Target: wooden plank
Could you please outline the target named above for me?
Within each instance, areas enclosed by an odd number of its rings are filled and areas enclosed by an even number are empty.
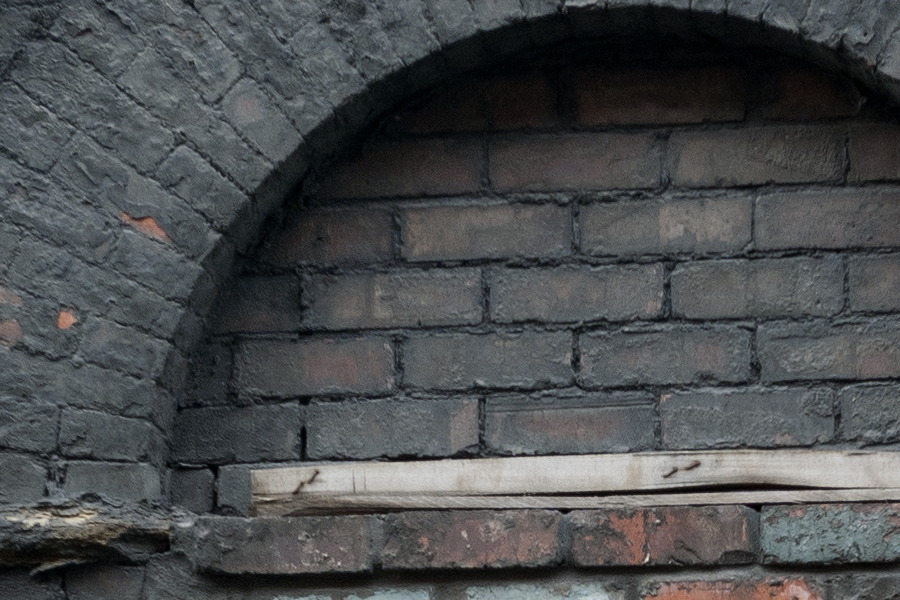
[[[254,496],[253,511],[256,516],[290,516],[353,512],[358,513],[395,511],[399,510],[540,509],[573,510],[578,509],[647,508],[667,506],[693,506],[737,504],[744,505],[787,504],[832,502],[871,502],[900,501],[900,489],[867,489],[726,491],[722,492],[692,492],[634,495],[588,496],[482,496],[360,495],[330,496],[317,494],[267,497]]]
[[[739,486],[745,487],[840,488],[900,488],[900,452],[785,450],[741,450],[527,457],[376,463],[348,463],[252,471],[251,488],[254,497],[269,497],[319,494],[334,497],[349,495],[489,495],[617,493]]]

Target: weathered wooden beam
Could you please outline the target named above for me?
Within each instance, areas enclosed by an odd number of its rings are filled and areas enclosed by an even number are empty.
[[[399,497],[501,496],[587,494],[615,494],[699,489],[784,487],[795,489],[862,489],[889,490],[900,489],[900,453],[886,452],[787,450],[740,450],[734,451],[671,452],[595,455],[527,457],[377,463],[348,463],[252,471],[251,475],[252,507],[261,514],[285,514],[297,510],[298,498],[306,506],[324,506],[331,500],[366,496]]]

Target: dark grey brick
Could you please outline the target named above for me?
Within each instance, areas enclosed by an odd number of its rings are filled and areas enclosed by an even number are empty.
[[[0,479],[3,483],[0,487],[0,503],[13,504],[24,504],[36,502],[43,497],[48,478],[47,468],[43,461],[34,456],[5,452],[0,452]]]
[[[280,110],[255,82],[245,78],[231,89],[227,96],[223,99],[223,109],[226,115],[239,131],[243,133],[260,148],[265,155],[276,164],[288,157],[301,143],[300,135]]]
[[[843,600],[892,600],[896,597],[897,591],[900,587],[900,577],[892,574],[863,573],[843,574],[831,584],[831,597]]]
[[[554,453],[567,454],[641,451],[655,449],[655,414],[652,395],[638,393],[569,395],[561,393],[526,397],[516,396],[499,396],[486,399],[485,442],[493,452],[516,454],[539,454]]]
[[[750,446],[757,447],[805,446],[831,441],[834,434],[833,394],[830,390],[781,389],[773,390],[710,390],[666,393],[661,397],[659,406],[663,447],[673,449],[700,449]]]
[[[885,312],[900,311],[900,255],[886,255],[882,256],[860,257],[851,258],[849,262],[849,290],[850,306],[852,310]]]
[[[191,360],[191,388],[181,401],[181,406],[190,407],[208,405],[220,405],[225,403],[231,374],[234,367],[232,349],[229,345],[221,344],[206,343],[201,345]]]
[[[105,368],[124,371],[138,377],[148,376],[155,377],[161,373],[167,354],[171,348],[166,342],[149,336],[131,328],[121,326],[111,322],[94,318],[85,323],[83,329],[83,339],[78,352],[86,360]]]
[[[129,567],[114,565],[93,565],[78,567],[66,573],[66,592],[69,600],[140,600],[144,581],[145,571],[144,567]]]
[[[302,425],[302,411],[298,405],[280,405],[276,406],[257,406],[246,408],[211,408],[189,409],[180,411],[176,420],[173,454],[174,459],[183,463],[210,464],[288,460],[300,458],[300,433]]]
[[[477,324],[482,320],[481,273],[479,269],[456,269],[452,270],[396,271],[388,273],[335,275],[319,276],[309,279],[304,287],[305,311],[305,323],[313,328],[336,329],[358,329]]]
[[[8,82],[0,84],[0,95],[4,100],[4,110],[0,115],[0,147],[19,157],[30,167],[43,171],[48,170],[58,157],[62,147],[74,132],[73,128],[59,119],[45,108],[36,104],[16,86]]]
[[[56,448],[56,433],[58,425],[60,411],[56,406],[45,404],[36,404],[32,401],[18,400],[14,398],[0,398],[0,447],[25,451],[47,453]]]
[[[189,295],[201,273],[201,267],[187,259],[166,245],[137,232],[125,230],[109,257],[109,265],[116,270],[134,280],[140,282],[166,298],[182,300]]]
[[[26,570],[11,569],[0,572],[0,598],[12,600],[65,600],[66,594],[59,576],[53,575],[38,578],[32,577]]]
[[[51,29],[54,35],[64,39],[65,43],[81,58],[92,65],[108,77],[114,77],[130,64],[145,43],[132,21],[99,2],[81,2],[64,5],[55,20]]]
[[[558,386],[569,384],[573,377],[571,363],[571,334],[567,332],[540,333],[526,332],[518,334],[463,334],[414,337],[406,341],[403,348],[405,383],[413,387],[429,389],[507,388],[532,388],[549,385]]]
[[[591,333],[581,336],[582,364],[582,379],[587,386],[608,387],[641,384],[696,383],[705,381],[736,382],[746,381],[751,374],[750,333],[738,328],[716,327],[680,327],[663,331],[627,331]]]
[[[478,400],[469,398],[453,399],[423,399],[401,398],[395,399],[312,403],[308,411],[307,434],[307,455],[312,460],[351,458],[357,459],[383,457],[414,456],[442,457],[478,449]]]
[[[766,381],[849,379],[875,379],[900,376],[900,323],[893,320],[856,325],[832,325],[819,323],[805,324],[775,323],[760,326],[758,336],[759,356],[762,378]]]
[[[687,264],[677,267],[671,276],[673,311],[678,315],[694,319],[740,318],[749,317],[786,317],[807,315],[828,316],[838,313],[843,307],[843,265],[836,259],[787,258],[768,260],[707,261]]]
[[[206,513],[212,511],[214,503],[214,476],[212,471],[208,469],[173,469],[170,482],[172,504],[196,513]]]
[[[550,269],[506,269],[495,272],[491,282],[491,319],[498,322],[534,321],[551,322],[575,322],[601,319],[614,321],[636,319],[650,319],[660,316],[663,306],[663,266],[656,265],[599,267],[562,267]]]
[[[217,333],[249,332],[274,332],[295,331],[300,329],[301,323],[300,301],[301,297],[300,282],[296,275],[277,276],[241,277],[225,297],[221,306],[213,313],[213,322]]]
[[[225,465],[218,468],[215,487],[216,493],[216,510],[223,514],[245,516],[249,516],[249,510],[251,498],[250,477],[250,471],[254,468],[266,468],[264,464],[256,465]]]
[[[83,494],[94,494],[113,499],[131,501],[161,501],[160,473],[151,465],[141,464],[91,462],[68,462],[65,469],[65,480],[62,491],[68,496],[79,496]]]
[[[145,461],[161,465],[164,456],[165,444],[162,433],[148,421],[115,416],[93,411],[67,409],[62,412],[59,438],[60,450],[65,457],[102,460]]]
[[[841,438],[850,441],[857,441],[868,444],[891,443],[900,441],[900,385],[893,384],[877,385],[864,384],[846,387],[841,390],[838,397],[841,411]]]

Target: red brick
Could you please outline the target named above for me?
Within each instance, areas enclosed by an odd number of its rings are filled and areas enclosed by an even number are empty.
[[[573,377],[571,362],[571,332],[524,332],[516,334],[461,334],[422,336],[408,339],[403,348],[405,383],[421,389],[460,390],[472,388],[495,388],[504,389],[533,388],[543,385],[561,386],[571,384]]]
[[[647,558],[646,539],[646,511],[642,510],[621,510],[573,511],[566,518],[570,524],[572,540],[571,559],[575,566],[627,566],[642,565]]]
[[[723,130],[675,132],[670,139],[671,162],[670,171],[673,183],[678,186],[703,187],[757,185],[772,183],[839,182],[844,172],[844,130],[834,127],[791,126],[785,125]]]
[[[643,595],[644,600],[823,600],[824,596],[819,587],[801,578],[792,579],[774,579],[759,581],[685,581],[661,583]]]
[[[900,180],[900,127],[887,123],[874,123],[851,127],[849,140],[850,172],[850,181]]]
[[[893,192],[863,190],[841,190],[822,192],[801,192],[790,194],[773,194],[761,196],[757,201],[756,222],[754,235],[756,248],[761,249],[814,248],[835,248],[900,246],[900,194]]]
[[[894,311],[900,311],[900,255],[890,255],[866,257],[854,257],[849,262],[849,270],[850,306],[853,310],[885,312]]]
[[[315,339],[296,342],[286,341],[246,341],[241,345],[237,360],[236,379],[239,390],[245,394],[278,397],[286,397],[335,393],[383,393],[394,389],[393,352],[387,339],[379,338],[355,338],[351,339]]]
[[[503,138],[492,142],[490,153],[490,175],[492,186],[496,191],[554,191],[655,188],[660,182],[660,149],[652,134],[597,133],[593,134],[532,135]]]
[[[385,516],[385,541],[382,556],[382,563],[385,569],[467,569],[550,566],[559,563],[562,551],[559,535],[561,517],[557,512],[530,510],[493,512],[483,511],[449,511],[409,512]]]
[[[265,518],[246,519],[240,518],[207,517],[198,519],[192,530],[192,543],[185,550],[200,571],[239,575],[255,574],[274,575],[353,573],[369,571],[372,567],[369,556],[370,518],[360,516],[340,516],[341,517]]]
[[[305,316],[307,324],[315,328],[342,329],[476,324],[482,320],[481,273],[479,269],[458,269],[454,270],[398,271],[389,273],[333,275],[312,277],[305,289],[305,300],[308,305]]]
[[[403,212],[403,256],[409,260],[418,261],[526,257],[555,257],[569,254],[571,247],[570,212],[568,208],[554,205],[491,205],[487,206],[448,206],[408,209]]]
[[[764,94],[768,96],[760,110],[762,117],[771,119],[802,120],[853,116],[858,113],[863,100],[859,93],[849,80],[835,78],[819,70],[800,67],[784,67],[774,71],[770,80],[763,83]]]
[[[583,334],[580,339],[582,355],[582,379],[585,385],[609,387],[643,384],[693,383],[706,381],[733,382],[747,381],[751,374],[750,334],[738,328],[716,327],[682,327],[663,331],[622,331]]]
[[[581,248],[583,252],[598,255],[737,252],[751,241],[752,205],[751,199],[730,197],[705,200],[697,200],[631,201],[608,203],[595,203],[582,207],[580,214]]]
[[[636,266],[531,268],[527,269],[505,269],[497,272],[491,283],[491,318],[497,322],[541,321],[546,322],[573,322],[603,319],[610,321],[654,318],[661,314],[663,302],[663,267],[657,264]]]
[[[311,265],[324,266],[344,264],[368,264],[386,261],[392,259],[392,218],[389,212],[375,209],[352,209],[348,210],[325,210],[303,211],[266,242],[260,253],[260,261],[280,267],[288,267],[298,265]]]
[[[301,326],[300,303],[300,283],[296,276],[264,276],[258,277],[244,276],[239,279],[234,287],[226,297],[223,304],[214,316],[217,332],[276,332],[297,330]]]
[[[493,130],[509,130],[529,128],[544,128],[553,126],[558,124],[556,91],[546,76],[536,73],[492,77],[487,83],[487,93],[490,121]]]
[[[745,105],[744,74],[736,69],[725,67],[704,67],[706,68],[653,70],[646,69],[610,70],[582,69],[572,79],[577,106],[578,122],[583,125],[673,124],[713,121],[738,121],[744,119]]]
[[[365,149],[359,158],[336,165],[321,186],[320,195],[324,197],[354,198],[439,195],[460,194],[480,190],[481,184],[483,151],[481,142],[475,139],[455,140],[438,139],[385,143]]]

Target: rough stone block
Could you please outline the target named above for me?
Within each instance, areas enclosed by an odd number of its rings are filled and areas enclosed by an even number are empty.
[[[77,458],[103,460],[118,460],[159,464],[163,462],[166,448],[163,434],[149,421],[116,416],[88,410],[67,409],[62,411],[59,438],[60,453],[69,458]]]
[[[538,257],[555,257],[569,254],[571,245],[570,209],[553,205],[490,205],[486,206],[447,206],[407,209],[402,212],[403,230],[403,257],[413,261],[430,261],[487,258]]]
[[[407,512],[387,515],[384,524],[384,546],[381,554],[383,567],[390,570],[431,569],[468,569],[553,566],[560,561],[562,549],[559,536],[561,521],[559,513],[547,511],[521,510],[496,512],[480,511],[451,511]]]
[[[369,400],[313,403],[308,409],[307,430],[307,457],[313,460],[419,456],[445,457],[477,449],[479,440],[478,401],[472,398],[452,399],[401,399]]]
[[[532,388],[540,386],[561,386],[572,382],[571,356],[572,352],[571,334],[567,332],[527,332],[518,334],[456,334],[412,337],[403,346],[404,368],[404,382],[416,388],[431,389],[462,390],[473,388]]]
[[[94,494],[112,499],[137,502],[144,501],[154,502],[161,499],[161,487],[159,473],[152,465],[142,464],[90,462],[68,462],[65,469],[65,480],[62,491],[69,496],[79,496],[83,494]]]
[[[172,504],[196,513],[204,513],[211,512],[213,508],[214,492],[214,476],[212,471],[208,469],[173,469],[170,482]]]
[[[79,350],[84,359],[105,368],[124,371],[136,377],[155,377],[161,373],[166,356],[171,348],[169,344],[128,327],[124,327],[109,321],[93,318],[84,324],[82,334],[83,338]]]
[[[12,154],[19,157],[30,167],[40,171],[46,171],[52,166],[58,157],[61,149],[74,132],[73,128],[62,121],[45,108],[36,104],[24,94],[21,89],[8,82],[0,84],[0,94],[4,99],[4,110],[0,117],[0,132],[2,136],[0,146]]]
[[[663,284],[664,274],[662,264],[636,266],[535,268],[523,269],[505,269],[495,272],[492,278],[490,302],[492,321],[499,322],[541,321],[546,322],[573,322],[599,320],[617,321],[639,319],[652,319],[660,316],[663,308]]]

